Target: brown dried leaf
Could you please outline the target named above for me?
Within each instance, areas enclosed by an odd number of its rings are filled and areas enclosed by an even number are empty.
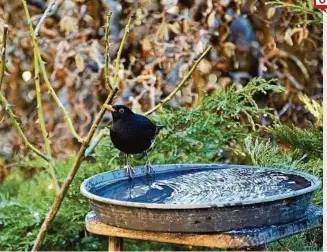
[[[75,18],[68,16],[64,16],[60,21],[60,30],[66,33],[66,34],[70,34],[74,31],[77,31],[78,29],[78,20]]]
[[[85,67],[84,60],[80,53],[77,53],[75,56],[75,62],[77,67],[79,71],[80,72],[84,71]]]
[[[190,29],[189,22],[189,21],[185,19],[182,21],[183,31],[185,33],[187,33],[189,30]]]
[[[169,38],[168,28],[166,23],[164,22],[162,22],[159,27],[158,29],[157,36],[160,38],[158,39],[164,40],[168,40]]]
[[[168,13],[172,14],[177,15],[179,11],[179,7],[178,6],[174,6],[172,7],[168,9],[167,8],[167,13]]]
[[[291,46],[293,46],[292,33],[292,29],[290,28],[288,28],[285,33],[284,38],[285,42]]]
[[[144,38],[146,39],[143,39],[141,43],[142,45],[142,50],[145,51],[150,51],[152,48],[150,40],[148,38]]]
[[[236,45],[230,42],[226,42],[225,44],[224,42],[223,49],[224,53],[227,57],[231,58],[235,53]]]
[[[208,18],[207,22],[209,27],[214,27],[215,25],[215,14],[216,14],[214,10],[213,13],[212,11],[208,17]]]
[[[204,59],[199,63],[199,67],[198,68],[202,73],[207,74],[211,71],[212,66],[210,62],[208,60]]]
[[[180,27],[179,23],[175,22],[174,24],[168,24],[169,29],[176,34],[178,34],[179,36],[180,32]]]
[[[276,11],[276,8],[274,7],[270,7],[267,11],[267,13],[266,14],[268,19],[271,19],[274,15]]]

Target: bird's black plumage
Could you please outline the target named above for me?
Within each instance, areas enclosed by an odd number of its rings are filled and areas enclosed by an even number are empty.
[[[145,153],[151,146],[156,136],[162,127],[163,126],[157,126],[146,117],[132,112],[129,108],[123,105],[116,105],[112,106],[113,110],[111,111],[113,119],[112,128],[111,126],[110,133],[111,139],[114,146],[121,151],[126,154],[132,154]],[[149,167],[149,163],[147,159],[147,164]]]
[[[111,139],[115,147],[121,151],[127,154],[133,154],[142,153],[148,149],[149,149],[151,145],[154,138],[158,132],[159,128],[146,117],[138,114],[133,113],[128,107],[121,105],[114,105],[113,107],[117,112],[112,112],[113,119],[113,123],[110,132]]]

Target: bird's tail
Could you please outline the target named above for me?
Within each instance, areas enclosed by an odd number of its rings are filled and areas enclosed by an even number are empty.
[[[166,127],[163,125],[157,125],[156,128],[156,134],[158,134],[160,130],[161,130]]]

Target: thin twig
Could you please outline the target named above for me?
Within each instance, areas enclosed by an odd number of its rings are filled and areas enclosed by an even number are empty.
[[[21,138],[25,145],[26,146],[46,161],[50,161],[50,158],[45,155],[30,143],[25,135],[22,130],[19,124],[16,119],[16,117],[12,110],[11,111],[11,106],[7,101],[3,93],[3,92],[0,91],[0,102],[2,106],[7,112],[12,122],[12,123],[18,134]]]
[[[96,130],[98,125],[100,122],[106,110],[103,105],[101,109],[96,117],[93,123],[91,128],[81,146],[73,166],[63,184],[59,193],[56,197],[39,231],[37,238],[33,247],[31,251],[37,251],[42,242],[47,231],[49,226],[54,218],[59,209],[67,191],[73,179],[81,164],[84,159],[84,153]],[[104,104],[111,104],[119,88],[115,88],[108,96]]]
[[[51,9],[55,4],[56,0],[52,0],[49,4],[45,11],[41,17],[35,29],[35,36],[38,36],[39,31],[43,22],[44,22],[48,15]]]
[[[77,138],[79,142],[83,143],[83,140],[77,133],[74,128],[72,121],[63,105],[53,89],[51,84],[48,78],[44,62],[43,61],[38,47],[36,38],[35,34],[28,9],[27,5],[26,0],[22,0],[22,1],[24,8],[25,13],[29,27],[30,32],[32,40],[33,48],[35,48],[36,53],[39,63],[42,76],[50,93],[54,100],[56,102],[64,116],[64,118],[68,126],[75,138]]]
[[[43,115],[43,107],[42,103],[40,87],[39,72],[39,68],[38,61],[35,48],[34,49],[34,77],[36,94],[37,102],[38,124],[39,123],[42,135],[44,140],[45,148],[46,153],[50,160],[48,163],[48,169],[52,179],[57,194],[59,193],[60,189],[60,187],[57,179],[55,173],[54,165],[52,161],[50,143],[48,138],[48,134],[46,128]]]
[[[192,74],[200,62],[210,50],[211,48],[212,47],[208,47],[201,55],[198,60],[194,62],[194,64],[188,73],[184,78],[168,96],[159,104],[143,114],[146,115],[146,116],[156,111],[161,107],[167,103],[178,91],[186,82],[187,80]],[[103,133],[105,132],[104,131],[100,131],[96,136],[96,138],[87,149],[86,153],[85,151],[85,156],[88,156],[93,150],[104,136],[108,135]]]
[[[143,114],[146,116],[154,112],[166,104],[182,87],[190,77],[200,62],[212,48],[213,47],[209,46],[194,63],[192,67],[185,77],[182,80],[176,87],[167,97],[154,107],[148,111]]]
[[[21,138],[25,145],[39,156],[45,160],[50,162],[50,158],[46,156],[29,142],[27,138],[23,132],[19,124],[16,119],[16,117],[12,110],[10,105],[7,101],[4,94],[0,91],[0,102],[2,106],[7,112],[11,120],[14,127]],[[6,42],[8,31],[8,25],[5,25],[4,28],[3,40],[2,55],[2,60],[0,64],[0,68],[2,72],[2,75],[0,79],[0,88],[2,84],[4,71],[6,62],[5,63],[6,47]]]
[[[118,61],[118,69],[115,74],[115,80],[113,84],[114,88],[110,93],[102,106],[93,123],[90,130],[84,140],[77,155],[75,162],[63,184],[59,193],[56,197],[40,229],[37,237],[33,246],[32,251],[37,251],[43,240],[47,231],[49,226],[56,215],[59,209],[67,191],[79,168],[84,159],[85,151],[90,143],[99,124],[106,110],[105,106],[111,104],[114,98],[118,91],[118,88],[116,84],[119,67],[120,55],[125,42],[130,25],[132,16],[130,16],[129,20],[126,26],[124,35],[120,45],[118,55],[117,53],[116,64]]]
[[[117,87],[118,74],[120,65],[120,61],[122,52],[127,36],[128,32],[129,34],[130,25],[133,17],[132,13],[129,17],[127,24],[125,28],[124,34],[118,51],[116,59],[115,73],[113,83],[113,87]]]
[[[89,156],[97,145],[104,136],[109,136],[109,133],[108,128],[103,128],[105,129],[101,129],[99,132],[93,139],[85,151],[85,152],[84,156],[87,157]]]
[[[110,45],[109,40],[109,30],[110,22],[112,14],[112,12],[109,12],[106,17],[105,34],[105,49],[105,77],[106,85],[107,85],[109,90],[112,91],[112,85],[110,84],[109,71],[109,49]]]
[[[0,77],[0,88],[2,83],[5,71],[6,59],[6,46],[7,42],[8,26],[9,25],[5,24],[3,30],[2,46],[1,53],[1,60]]]

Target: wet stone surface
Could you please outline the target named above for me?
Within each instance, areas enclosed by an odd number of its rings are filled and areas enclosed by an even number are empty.
[[[284,173],[271,169],[231,168],[233,169],[212,169],[181,171],[171,173],[157,174],[153,178],[147,177],[136,178],[132,181],[124,180],[108,186],[97,189],[93,193],[99,196],[112,199],[131,202],[146,203],[177,204],[213,204],[231,201],[240,201],[257,199],[261,199],[270,196],[274,196],[281,195],[312,186],[311,182],[302,177],[297,175]]]

